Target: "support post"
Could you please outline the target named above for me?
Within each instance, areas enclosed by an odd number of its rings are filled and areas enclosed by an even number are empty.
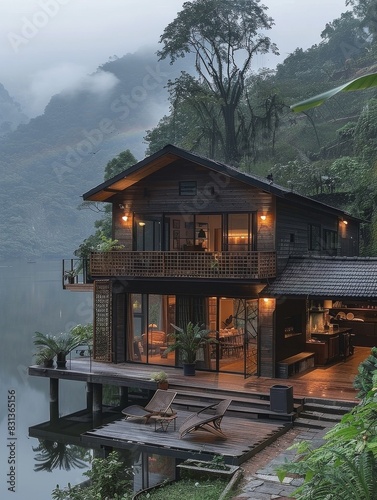
[[[55,422],[58,420],[59,416],[59,379],[50,378],[50,423]]]
[[[93,383],[92,385],[93,393],[93,401],[92,408],[93,422],[94,426],[96,426],[101,425],[102,421],[102,384]]]
[[[128,404],[128,387],[121,386],[119,389],[120,401],[120,408],[125,408]]]
[[[92,411],[93,407],[93,385],[91,382],[87,382],[86,387],[86,395],[87,409],[88,411]]]

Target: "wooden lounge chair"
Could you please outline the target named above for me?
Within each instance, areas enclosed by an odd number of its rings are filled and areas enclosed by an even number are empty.
[[[177,393],[170,391],[157,389],[155,393],[151,399],[145,407],[138,405],[132,405],[123,409],[122,412],[126,419],[130,418],[139,419],[145,419],[147,424],[150,417],[154,415],[162,415],[166,416],[174,413],[171,407],[171,405]]]
[[[214,434],[219,437],[226,438],[226,436],[221,429],[221,421],[231,401],[229,398],[218,403],[213,404],[206,407],[188,417],[183,423],[179,430],[180,436],[182,438],[188,433],[198,430],[203,430]]]

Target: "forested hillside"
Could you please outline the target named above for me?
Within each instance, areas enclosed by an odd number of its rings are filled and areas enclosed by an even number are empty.
[[[128,55],[103,64],[92,77],[93,83],[90,88],[55,95],[48,104],[43,115],[37,117],[0,138],[1,159],[0,195],[2,202],[0,216],[0,258],[43,256],[70,256],[84,238],[92,232],[94,219],[99,216],[90,211],[76,209],[82,201],[81,195],[96,184],[102,182],[106,163],[128,147],[138,159],[143,159],[145,147],[143,140],[146,129],[154,126],[168,107],[166,85],[169,78],[173,78],[180,69],[172,68],[167,62],[159,62],[152,50]],[[102,87],[98,82],[106,82]]]
[[[242,92],[235,108],[235,133],[231,140],[221,117],[226,96],[216,95],[204,76],[194,80],[195,60],[190,53],[174,45],[177,39],[171,25],[164,34],[165,44],[158,56],[150,50],[112,59],[98,68],[87,87],[53,96],[42,115],[29,121],[4,89],[0,86],[0,131],[1,165],[0,193],[2,204],[0,215],[0,258],[17,257],[29,258],[41,256],[68,257],[93,230],[93,222],[99,215],[88,210],[77,210],[83,193],[102,181],[106,164],[121,152],[129,149],[138,160],[170,143],[263,175],[273,174],[274,180],[304,194],[320,197],[329,204],[338,205],[367,220],[374,220],[377,203],[377,177],[375,171],[377,156],[377,101],[373,100],[376,89],[333,97],[328,103],[305,114],[293,114],[289,108],[290,104],[327,90],[363,74],[377,70],[376,45],[372,28],[368,28],[360,12],[347,12],[336,20],[330,20],[319,37],[320,43],[305,51],[298,48],[273,70],[264,68],[251,73],[248,60],[242,74],[228,90]],[[365,225],[364,252],[374,253],[377,246],[371,225]],[[266,39],[265,50],[276,50]],[[168,80],[175,82],[167,91]],[[183,68],[187,71],[177,80]],[[169,55],[175,64],[170,65]],[[225,149],[229,142],[232,149]]]

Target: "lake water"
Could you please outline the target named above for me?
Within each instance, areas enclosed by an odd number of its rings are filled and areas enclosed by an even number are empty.
[[[0,363],[0,499],[28,499],[51,500],[51,492],[57,485],[64,486],[69,482],[73,484],[79,483],[83,478],[82,474],[87,469],[72,468],[68,471],[57,468],[50,472],[33,470],[39,464],[36,460],[38,453],[32,449],[39,445],[39,440],[28,437],[28,428],[48,420],[49,416],[49,380],[28,376],[27,369],[33,362],[33,336],[35,331],[56,333],[67,331],[78,323],[85,324],[92,321],[92,294],[63,291],[61,284],[61,261],[55,261],[28,263],[24,261],[0,262],[0,336],[1,340]],[[82,409],[86,406],[84,385],[78,383],[60,383],[60,412],[66,414]],[[8,397],[10,402],[15,393],[15,411],[16,419],[14,436],[10,436],[11,423],[8,417]],[[15,492],[8,491],[10,474],[15,473]]]

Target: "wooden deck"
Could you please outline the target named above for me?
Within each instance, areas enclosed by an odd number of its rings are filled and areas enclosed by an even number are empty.
[[[209,393],[214,392],[229,391],[243,396],[248,395],[267,395],[272,385],[286,385],[293,386],[294,397],[303,398],[321,398],[332,400],[355,401],[356,392],[352,385],[359,365],[370,353],[370,347],[356,347],[354,355],[343,361],[330,365],[316,368],[293,376],[288,379],[282,379],[258,377],[251,377],[246,379],[241,375],[226,373],[207,372],[197,371],[194,377],[183,377],[182,369],[167,366],[145,365],[135,363],[115,364],[92,362],[86,358],[79,358],[68,362],[68,369],[62,370],[54,368],[48,369],[38,366],[29,367],[29,374],[34,376],[72,380],[129,387],[138,387],[152,390],[157,388],[156,383],[150,380],[151,373],[163,369],[169,376],[169,387],[175,390],[196,390]]]
[[[141,421],[136,421],[121,419],[87,432],[81,436],[83,445],[96,447],[100,445],[118,449],[131,449],[138,445],[145,452],[169,455],[179,459],[184,459],[188,458],[210,460],[216,455],[223,455],[227,464],[239,465],[257,453],[289,429],[291,425],[265,423],[242,418],[235,418],[224,416],[221,427],[227,438],[226,440],[217,437],[205,431],[198,431],[187,435],[180,440],[178,428],[191,412],[180,410],[177,417],[177,431],[171,424],[166,432],[156,432],[154,423],[145,424]]]
[[[85,357],[69,361],[67,369],[48,369],[37,366],[29,367],[29,374],[50,379],[58,379],[154,390],[158,387],[150,378],[151,373],[162,368],[168,374],[170,390],[178,392],[174,406],[177,413],[177,430],[171,425],[166,433],[156,432],[154,422],[146,425],[139,421],[125,421],[118,408],[106,415],[106,411],[99,420],[92,419],[90,412],[85,411],[68,420],[67,429],[69,435],[72,426],[81,422],[77,441],[86,446],[97,448],[105,446],[117,449],[135,449],[139,447],[146,452],[172,456],[179,459],[196,458],[212,459],[214,455],[223,455],[229,464],[239,465],[267,446],[292,426],[290,415],[277,414],[269,409],[269,392],[272,385],[292,385],[295,402],[294,415],[298,414],[306,398],[355,402],[356,393],[353,382],[358,366],[370,353],[370,348],[356,347],[354,355],[335,364],[310,370],[286,379],[251,377],[245,380],[242,375],[198,371],[195,377],[184,377],[181,368],[136,364],[112,364],[92,362]],[[221,398],[232,398],[232,403],[223,419],[222,428],[229,439],[223,440],[200,430],[180,440],[178,430],[183,420],[193,411]],[[61,432],[60,424],[63,420],[59,419],[59,431],[49,423],[34,429],[35,435]]]

